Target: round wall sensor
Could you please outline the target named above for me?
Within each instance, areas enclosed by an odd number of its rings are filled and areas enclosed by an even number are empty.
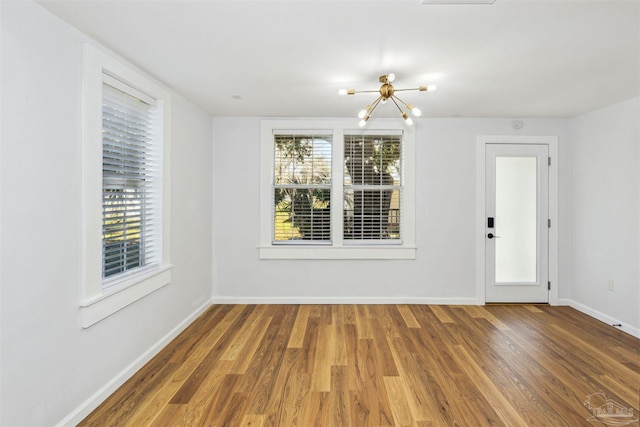
[[[512,123],[514,129],[519,129],[523,128],[524,125],[523,121],[519,120],[514,120]]]

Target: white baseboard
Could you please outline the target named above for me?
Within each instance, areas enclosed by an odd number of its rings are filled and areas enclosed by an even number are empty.
[[[87,416],[130,378],[149,361],[165,347],[198,317],[208,309],[213,304],[210,298],[174,328],[117,375],[57,424],[57,427],[75,426]]]
[[[442,298],[397,296],[389,297],[243,297],[221,296],[213,296],[213,304],[411,304],[434,305],[478,305],[477,298]]]
[[[640,339],[640,329],[621,321],[575,301],[570,299],[559,299],[559,305],[564,305],[569,306],[579,311],[605,323],[611,326],[616,325],[621,325],[613,327]]]

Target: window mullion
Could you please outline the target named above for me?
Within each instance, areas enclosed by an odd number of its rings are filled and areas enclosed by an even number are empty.
[[[331,212],[331,238],[334,246],[339,247],[343,247],[344,209],[344,145],[344,131],[341,127],[335,129],[332,150],[332,177]]]

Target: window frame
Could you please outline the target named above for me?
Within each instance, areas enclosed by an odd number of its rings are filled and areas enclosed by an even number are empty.
[[[282,120],[261,120],[260,218],[259,259],[416,259],[415,230],[415,128],[407,126],[392,119],[378,119],[367,123],[367,129],[360,129],[353,119],[330,119],[326,120],[300,119],[286,119]],[[315,131],[329,131],[332,135],[332,181],[331,194],[332,200],[341,200],[331,204],[331,244],[274,244],[272,240],[273,232],[273,193],[272,188],[274,172],[274,134],[279,131],[285,133],[296,133],[303,134]],[[402,182],[401,217],[402,237],[400,242],[370,241],[347,241],[343,235],[344,150],[344,134],[372,133],[376,131],[383,132],[395,132],[402,131]]]
[[[331,224],[329,235],[329,239],[291,240],[276,240],[275,218],[276,216],[274,202],[271,207],[274,208],[273,216],[272,239],[271,241],[272,245],[290,245],[294,244],[301,245],[331,245],[331,228],[334,224]],[[334,177],[332,172],[329,184],[317,184],[312,183],[306,184],[288,184],[275,182],[275,174],[274,172],[271,190],[275,198],[275,192],[279,189],[284,189],[286,188],[298,190],[327,190],[331,193],[333,185],[331,181]],[[314,145],[316,140],[320,140],[324,137],[329,137],[329,145],[331,148],[331,152],[333,152],[332,134],[325,130],[321,131],[315,130],[306,130],[303,135],[299,132],[279,132],[277,136],[306,137],[311,137]],[[273,167],[275,173],[276,162],[275,154],[276,150],[275,135],[274,136],[274,152]],[[334,161],[332,156],[331,161]],[[331,171],[333,171],[333,165]]]
[[[136,69],[88,43],[83,46],[83,162],[83,274],[80,306],[82,326],[86,328],[94,324],[171,282],[170,244],[170,130],[171,103],[170,92]],[[161,158],[162,172],[159,185],[161,189],[160,215],[157,233],[161,242],[156,248],[161,251],[158,265],[151,269],[134,269],[116,279],[102,277],[102,194],[103,190],[102,169],[103,156],[102,121],[103,83],[109,79],[115,79],[133,88],[132,94],[137,91],[154,99],[160,111],[162,131],[158,136],[157,144],[161,144]]]
[[[345,151],[345,136],[352,136],[364,137],[368,136],[379,137],[395,137],[400,136],[401,144],[400,155],[400,180],[399,184],[359,184],[343,182],[343,203],[344,201],[344,193],[348,190],[353,192],[380,191],[389,190],[393,191],[397,190],[401,208],[403,207],[402,201],[404,197],[404,139],[404,132],[399,130],[378,130],[360,129],[358,130],[349,130],[343,137],[343,154]],[[350,245],[397,245],[402,243],[404,232],[402,228],[403,214],[401,209],[400,216],[401,219],[400,224],[400,239],[350,239],[344,237],[344,223],[343,226],[343,237],[345,246]],[[343,165],[346,156],[343,155]]]

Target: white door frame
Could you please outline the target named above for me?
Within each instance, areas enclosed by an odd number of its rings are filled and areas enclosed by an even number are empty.
[[[558,136],[521,136],[501,135],[497,136],[481,135],[477,137],[476,152],[476,281],[476,296],[478,305],[485,305],[486,301],[485,292],[485,255],[486,248],[485,223],[486,219],[485,208],[485,197],[486,185],[485,181],[486,155],[486,144],[533,144],[548,145],[551,162],[549,170],[549,218],[551,222],[551,227],[549,231],[549,280],[551,284],[549,295],[549,305],[558,305],[558,189]]]

